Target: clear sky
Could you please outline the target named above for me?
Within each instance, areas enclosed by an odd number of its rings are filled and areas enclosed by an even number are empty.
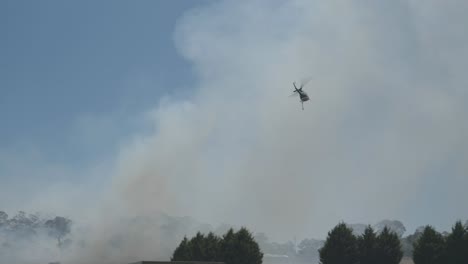
[[[78,211],[92,206],[98,220],[101,206],[129,215],[149,214],[162,211],[177,215],[189,215],[206,222],[245,225],[279,238],[322,236],[338,221],[373,223],[385,218],[402,220],[410,232],[420,225],[431,224],[446,230],[456,219],[467,219],[468,127],[467,87],[468,36],[466,32],[468,4],[462,1],[393,1],[389,2],[359,1],[340,3],[325,1],[0,1],[0,208],[12,214],[18,210],[45,211],[80,218]],[[289,98],[292,82],[311,77],[306,89],[311,98],[302,112],[297,98]]]

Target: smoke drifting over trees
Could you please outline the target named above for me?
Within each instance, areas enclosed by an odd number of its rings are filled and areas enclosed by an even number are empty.
[[[59,252],[65,249],[71,244],[70,233],[72,226],[72,220],[58,216],[51,218],[46,217],[39,214],[27,214],[22,211],[10,218],[7,213],[0,211],[0,260],[10,263],[33,263],[41,261],[51,260],[51,258],[59,257]]]
[[[41,261],[46,263],[57,260],[73,260],[73,263],[89,263],[93,259],[84,257],[79,261],[78,256],[95,252],[94,227],[90,226],[77,226],[76,222],[81,222],[58,216],[45,217],[40,214],[28,214],[22,211],[10,218],[7,213],[0,211],[0,259],[11,261],[8,263],[35,263]],[[98,251],[106,261],[105,263],[127,263],[143,259],[153,259],[166,260],[173,257],[174,251],[181,243],[185,237],[200,236],[201,241],[214,240],[227,234],[230,229],[237,227],[227,224],[223,224],[216,226],[197,221],[190,217],[176,217],[165,214],[159,214],[151,217],[131,216],[125,219],[121,219],[120,229],[112,229],[112,233],[101,236],[100,247]],[[263,263],[267,264],[284,263],[319,263],[319,251],[324,245],[325,240],[320,238],[306,238],[300,241],[291,240],[283,242],[271,241],[266,233],[260,232],[253,232],[253,238],[258,244],[263,255]],[[399,220],[384,220],[372,225],[383,229],[375,232],[376,237],[384,231],[394,233],[396,237],[401,237],[396,232],[407,229]],[[413,257],[413,245],[421,236],[424,228],[420,228],[412,234],[400,238],[405,257]],[[131,253],[127,250],[133,243],[142,241],[141,237],[148,243],[142,251],[135,253]],[[354,236],[360,238],[356,241],[356,247],[361,247],[360,236],[366,237],[366,233],[357,235],[352,226],[360,227],[365,224],[344,224]],[[451,243],[458,243],[460,232],[453,232],[461,228],[457,224],[450,235],[445,233]],[[461,237],[462,244],[464,240],[463,231]],[[152,253],[148,254],[148,249],[153,249]],[[124,256],[122,250],[130,254]],[[457,258],[458,250],[453,255]],[[210,234],[202,237],[201,234]],[[115,254],[115,258],[110,257]]]
[[[21,214],[11,217],[0,213],[0,224],[13,220],[17,244],[2,235],[2,246],[24,250],[27,243],[46,246],[21,254],[14,250],[1,250],[8,257],[49,261],[50,256],[73,261],[100,263],[130,262],[142,259],[167,259],[176,244],[186,235],[217,228],[220,223],[246,226],[251,230],[265,233],[271,240],[258,236],[266,253],[311,258],[332,225],[341,220],[352,223],[374,222],[391,216],[411,225],[411,230],[430,219],[439,227],[448,226],[452,219],[466,218],[467,185],[468,130],[467,77],[468,64],[467,1],[414,0],[409,1],[368,1],[366,6],[358,1],[214,1],[186,13],[178,19],[174,29],[174,44],[182,57],[192,65],[195,78],[188,96],[182,98],[177,94],[155,99],[155,107],[131,117],[141,123],[142,129],[124,138],[112,157],[102,157],[103,162],[110,159],[109,178],[104,184],[105,189],[92,192],[85,186],[72,201],[67,194],[76,187],[58,188],[63,193],[56,197],[47,192],[32,200],[29,208],[58,206],[60,215],[65,211],[74,213],[70,230],[67,222],[53,217],[46,226],[43,218]],[[292,81],[311,75],[308,91],[311,100],[304,111],[299,110],[297,101],[287,100]],[[404,238],[406,229],[397,222],[389,222],[389,228]],[[356,224],[354,233],[362,233],[366,224]],[[292,236],[299,236],[299,244],[290,241]],[[192,218],[211,225],[194,224]],[[97,197],[92,203],[82,197]],[[74,172],[78,176],[89,171]],[[220,225],[220,234],[227,229]],[[373,226],[378,232],[383,226]]]

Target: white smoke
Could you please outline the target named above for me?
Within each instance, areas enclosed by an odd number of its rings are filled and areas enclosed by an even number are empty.
[[[175,36],[180,52],[192,63],[199,77],[196,96],[189,102],[169,102],[159,107],[155,114],[155,134],[140,140],[121,162],[129,171],[123,174],[123,179],[133,179],[124,184],[132,209],[145,211],[160,208],[175,214],[188,214],[205,221],[216,222],[227,221],[263,230],[282,240],[297,233],[320,237],[339,220],[371,222],[389,217],[406,220],[410,212],[435,201],[430,196],[443,193],[426,182],[454,189],[442,198],[447,215],[438,220],[441,224],[461,216],[459,196],[465,194],[456,186],[467,181],[460,176],[466,171],[467,147],[465,141],[467,107],[462,101],[466,96],[466,79],[461,71],[466,65],[468,39],[461,25],[467,22],[460,10],[468,5],[422,1],[382,3],[326,3],[307,1],[271,2],[264,1],[244,2],[218,2],[190,12],[179,21]],[[312,99],[301,112],[299,102],[288,97],[292,88],[291,83],[305,76],[312,76],[312,80],[305,89]],[[164,203],[150,208],[142,202],[152,198]],[[419,212],[421,223],[432,210]]]
[[[355,222],[374,222],[387,217],[418,222],[409,225],[418,225],[428,220],[434,209],[428,204],[439,203],[444,215],[434,221],[443,224],[464,217],[461,202],[466,195],[459,186],[467,183],[466,172],[467,150],[466,140],[467,123],[464,117],[468,112],[465,104],[467,79],[463,72],[468,58],[467,37],[463,27],[468,21],[460,10],[468,7],[463,1],[457,4],[423,1],[380,3],[297,1],[280,2],[262,1],[222,1],[189,12],[179,21],[175,34],[176,43],[182,55],[190,61],[199,78],[196,95],[188,102],[170,98],[150,112],[155,132],[148,136],[136,137],[133,143],[123,149],[118,164],[119,176],[115,182],[120,209],[127,214],[139,215],[162,211],[177,215],[189,215],[210,223],[227,222],[266,232],[276,239],[287,239],[295,235],[307,237],[321,237],[340,220]],[[299,101],[287,97],[292,90],[291,83],[309,75],[313,78],[305,89],[312,98],[301,112]]]
[[[202,221],[217,224],[225,222],[265,232],[277,241],[294,237],[321,237],[339,221],[374,222],[386,218],[399,219],[411,229],[422,224],[449,225],[458,218],[468,218],[465,202],[468,196],[462,187],[468,184],[467,108],[466,103],[468,78],[464,72],[468,65],[467,1],[419,1],[384,2],[288,1],[218,1],[189,12],[179,20],[175,33],[175,42],[182,55],[192,64],[199,80],[193,87],[197,91],[191,99],[166,98],[145,115],[154,132],[136,136],[120,150],[114,178],[105,203],[98,206],[101,213],[95,215],[93,239],[89,259],[95,261],[123,261],[134,257],[158,259],[158,230],[130,229],[125,232],[124,251],[109,252],[104,246],[116,230],[127,229],[119,220],[122,216],[153,215],[162,212],[175,215],[189,215]],[[305,77],[313,78],[304,89],[311,98],[302,112],[298,98],[287,98],[292,91],[292,82]],[[81,251],[76,258],[84,259]]]

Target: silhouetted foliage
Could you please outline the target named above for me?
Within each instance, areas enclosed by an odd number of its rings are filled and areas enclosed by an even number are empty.
[[[53,219],[49,220],[45,222],[45,226],[49,229],[49,235],[50,235],[56,238],[58,242],[58,246],[60,247],[64,244],[62,240],[66,235],[70,233],[72,221],[71,220],[64,217],[56,217]]]
[[[191,239],[189,243],[191,250],[191,257],[193,261],[204,261],[206,260],[205,247],[205,239],[204,235],[199,232],[197,232],[197,234]]]
[[[399,236],[385,225],[378,235],[371,226],[367,226],[362,234],[356,238],[352,229],[344,223],[340,223],[330,231],[323,247],[319,251],[321,264],[352,264],[356,263],[363,264],[372,264],[376,263],[387,264],[399,264],[403,255]]]
[[[220,254],[222,257],[222,259],[228,259],[232,261],[236,258],[235,254],[236,254],[233,249],[235,246],[235,240],[236,235],[233,229],[231,228],[223,235],[220,247]]]
[[[177,248],[175,250],[171,259],[171,261],[184,261],[191,260],[192,258],[191,251],[188,239],[185,236],[184,238]]]
[[[353,233],[352,229],[348,227],[344,223],[340,223],[331,230],[328,234],[327,238],[323,247],[319,250],[320,260],[321,264],[354,264],[359,263],[358,254],[357,240]]]
[[[415,242],[414,246],[413,255],[413,260],[415,264],[446,264],[446,249],[445,242],[443,236],[430,226],[426,226],[419,239]]]
[[[191,239],[184,238],[174,252],[171,261],[221,261],[227,264],[262,264],[263,255],[257,243],[250,232],[245,228],[241,228],[238,232],[234,232],[233,229],[229,229],[224,236],[220,238],[211,232],[206,236],[199,232]]]
[[[395,232],[391,231],[388,227],[384,227],[384,228],[377,237],[376,244],[377,260],[379,261],[373,263],[388,264],[398,264],[402,260],[403,254],[399,237]]]
[[[38,214],[28,214],[24,211],[20,211],[12,217],[10,217],[4,212],[0,210],[0,249],[7,250],[14,250],[18,248],[27,247],[24,245],[32,245],[35,243],[52,242],[51,238],[58,241],[57,246],[61,249],[72,244],[72,240],[64,238],[70,233],[71,220],[61,217],[56,217],[52,219],[43,218]]]
[[[364,231],[364,233],[360,236],[357,238],[359,256],[360,264],[372,264],[379,263],[377,253],[377,236],[375,232],[371,226],[367,226]]]
[[[262,264],[263,254],[258,245],[255,241],[251,233],[245,228],[241,228],[238,232],[234,233],[232,229],[228,231],[221,242],[222,260],[228,264]]]
[[[461,221],[457,221],[452,228],[452,232],[448,235],[446,239],[447,255],[447,264],[464,264],[468,263],[468,255],[467,232]]]

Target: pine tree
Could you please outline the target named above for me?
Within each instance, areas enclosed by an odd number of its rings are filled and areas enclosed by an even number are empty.
[[[189,242],[186,236],[184,238],[177,248],[175,250],[171,259],[171,261],[188,261],[192,259],[191,252],[189,245]]]
[[[221,239],[215,235],[213,234],[215,233],[210,232],[205,238],[205,256],[204,260],[207,261],[221,261],[221,255],[220,251]]]
[[[373,263],[390,264],[399,264],[403,256],[403,252],[401,247],[401,243],[398,235],[394,232],[390,231],[390,229],[386,227],[384,228],[377,238],[376,248],[377,256],[378,261]]]
[[[220,246],[220,254],[223,261],[230,264],[234,264],[229,262],[235,262],[236,256],[236,252],[234,252],[235,242],[235,234],[232,228],[230,228],[223,236]]]
[[[221,238],[220,238],[211,232],[206,236],[198,232],[193,238],[189,240],[185,237],[175,250],[171,259],[171,261],[219,261],[224,262],[227,264],[262,264],[263,254],[260,250],[259,246],[249,231],[242,227],[238,232],[234,232],[232,228]]]
[[[257,243],[254,239],[251,233],[245,228],[241,228],[238,232],[233,232],[232,228],[224,235],[221,244],[221,248],[223,260],[226,264],[262,264],[263,255]]]
[[[362,235],[358,237],[357,241],[358,247],[359,256],[360,264],[372,264],[379,263],[377,256],[376,248],[377,242],[377,236],[372,227],[368,225]]]
[[[465,229],[464,242],[464,248],[467,249],[468,249],[468,219],[465,225]],[[465,250],[464,258],[465,260],[468,259],[468,250]],[[466,261],[465,263],[467,263]]]
[[[448,236],[446,240],[447,244],[447,264],[464,264],[468,263],[467,254],[468,249],[465,245],[466,241],[465,242],[466,236],[466,231],[461,221],[457,221],[452,228],[452,232]]]
[[[352,234],[352,229],[348,228],[345,223],[340,223],[331,230],[328,234],[327,238],[323,247],[319,250],[320,260],[321,264],[354,264],[359,263],[358,258],[358,252],[357,241],[356,237]]]
[[[205,239],[204,235],[199,232],[197,232],[196,236],[192,238],[189,242],[189,246],[191,250],[191,257],[193,261],[205,261],[206,254],[205,253],[206,248],[205,247]]]
[[[414,246],[413,255],[413,260],[415,264],[446,264],[446,259],[445,257],[446,253],[445,242],[443,236],[430,226],[426,226],[424,230],[419,239],[415,242]]]
[[[263,254],[260,249],[258,243],[254,239],[253,234],[243,227],[236,233],[237,239],[237,245],[239,250],[238,253],[246,257],[239,263],[250,264],[262,264]]]

